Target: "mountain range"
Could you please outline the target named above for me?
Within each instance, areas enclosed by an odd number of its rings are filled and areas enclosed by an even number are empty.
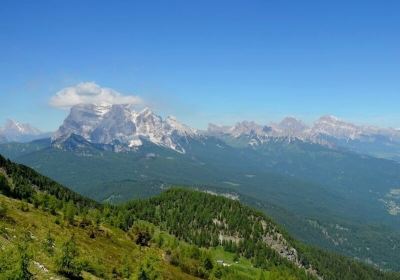
[[[302,121],[292,117],[286,117],[281,122],[268,125],[260,125],[253,122],[246,121],[240,122],[233,126],[218,126],[210,123],[207,134],[222,138],[230,137],[243,145],[257,146],[266,142],[273,141],[277,138],[284,138],[290,140],[297,139],[306,142],[319,144],[334,148],[342,148],[359,153],[372,155],[377,157],[400,160],[400,130],[391,128],[382,128],[371,126],[363,126],[350,123],[333,116],[329,115],[320,118],[311,126],[307,125]]]
[[[168,117],[164,119],[153,112],[148,108],[138,111],[131,105],[99,105],[87,104],[72,107],[71,112],[59,129],[53,134],[52,141],[55,146],[62,147],[64,142],[73,134],[80,136],[89,142],[102,145],[106,148],[118,151],[134,150],[141,146],[147,141],[185,154],[185,145],[192,139],[200,140],[211,136],[226,140],[230,138],[230,142],[239,145],[255,146],[279,139],[294,140],[294,139],[326,146],[333,148],[341,148],[360,153],[383,158],[400,160],[400,130],[396,129],[356,125],[339,119],[333,116],[324,116],[320,118],[311,126],[293,117],[286,117],[281,122],[268,125],[262,125],[249,121],[240,122],[232,126],[221,126],[210,124],[206,131],[193,129],[179,122],[173,117]]]
[[[11,142],[26,142],[51,136],[53,145],[60,148],[68,148],[68,140],[72,134],[82,137],[90,143],[99,144],[105,149],[110,149],[117,152],[138,149],[145,141],[168,148],[185,154],[184,146],[192,139],[199,139],[209,137],[216,137],[235,145],[244,146],[256,146],[271,141],[282,139],[289,141],[294,139],[326,146],[333,148],[341,148],[363,154],[400,161],[400,130],[392,128],[383,128],[365,125],[357,125],[330,115],[324,116],[315,121],[311,126],[293,117],[286,117],[280,122],[263,125],[250,121],[239,122],[232,126],[221,126],[210,123],[206,131],[191,128],[170,116],[164,119],[147,108],[140,110],[131,105],[106,105],[84,104],[73,106],[65,121],[55,133],[44,133],[28,124],[24,124],[11,120],[7,120],[4,127],[0,129],[0,143]]]

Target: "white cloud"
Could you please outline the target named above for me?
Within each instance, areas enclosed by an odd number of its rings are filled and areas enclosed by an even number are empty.
[[[110,88],[104,88],[100,86],[93,82],[83,82],[73,86],[64,88],[59,91],[51,98],[50,103],[51,106],[59,108],[68,108],[75,105],[80,104],[141,104],[142,102],[141,98],[137,96],[128,95],[124,95]]]

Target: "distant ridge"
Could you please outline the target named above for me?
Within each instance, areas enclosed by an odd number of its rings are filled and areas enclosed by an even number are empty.
[[[3,127],[0,127],[0,143],[9,142],[27,142],[38,139],[43,138],[49,137],[51,133],[45,133],[27,123],[21,123],[14,120],[8,119]]]

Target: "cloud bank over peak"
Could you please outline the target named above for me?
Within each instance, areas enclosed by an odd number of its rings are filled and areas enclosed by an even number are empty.
[[[109,88],[102,87],[94,82],[83,82],[73,86],[64,88],[57,92],[50,100],[50,105],[57,108],[68,108],[78,104],[132,104],[134,105],[143,104],[141,97],[130,95],[125,95],[113,89]]]

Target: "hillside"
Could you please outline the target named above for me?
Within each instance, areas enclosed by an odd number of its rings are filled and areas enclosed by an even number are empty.
[[[165,251],[153,245],[143,250],[135,242],[135,236],[116,228],[110,226],[105,223],[101,223],[96,227],[92,225],[93,221],[80,215],[75,215],[72,223],[65,221],[61,213],[52,214],[39,208],[35,208],[34,205],[5,197],[0,195],[0,206],[2,210],[7,209],[0,220],[0,242],[2,249],[0,253],[0,279],[30,279],[28,278],[19,278],[24,269],[28,270],[37,279],[48,279],[81,278],[73,275],[80,275],[85,279],[120,279],[125,276],[132,275],[137,275],[146,268],[148,261],[152,266],[148,273],[154,273],[165,279],[198,279],[188,274],[164,260]],[[72,263],[60,267],[60,262],[63,258]],[[159,231],[155,234],[164,234]]]
[[[304,245],[295,240],[262,213],[242,205],[238,201],[201,192],[179,189],[171,189],[157,197],[141,201],[133,201],[125,205],[126,209],[141,218],[149,221],[185,240],[204,247],[214,246],[220,242],[225,249],[238,255],[250,258],[256,266],[266,267],[281,262],[281,258],[268,257],[266,261],[265,256],[279,256],[301,267],[305,267],[312,273],[325,279],[397,279],[400,275],[396,274],[391,275],[383,273],[371,267],[341,256]]]
[[[219,246],[211,248],[202,248],[180,240],[155,225],[138,218],[137,213],[129,213],[122,207],[113,207],[99,204],[80,196],[45,177],[24,166],[15,164],[0,157],[0,237],[1,250],[0,255],[0,279],[55,279],[69,278],[74,279],[235,279],[314,279],[302,270],[286,262],[263,269],[254,265],[249,258],[236,256]],[[225,265],[217,264],[219,259],[224,260]]]
[[[49,141],[37,141],[25,144],[0,144],[0,152],[19,162],[27,165],[80,193],[99,201],[118,203],[132,199],[152,196],[162,192],[167,186],[182,185],[194,188],[213,189],[224,189],[241,197],[248,205],[258,208],[286,226],[291,235],[305,242],[357,258],[365,262],[375,264],[384,269],[400,270],[398,258],[400,254],[400,227],[398,211],[399,199],[395,194],[400,183],[400,165],[395,162],[370,157],[299,141],[284,141],[270,142],[254,147],[233,147],[220,140],[210,137],[203,141],[192,141],[184,145],[186,153],[184,154],[149,143],[143,142],[141,148],[135,151],[117,153],[100,149],[95,145],[76,137],[73,142],[68,142],[71,148],[80,147],[74,150],[64,150],[51,147]],[[276,206],[280,211],[270,211],[271,205]]]
[[[1,209],[0,227],[1,231],[0,274],[4,279],[30,279],[24,277],[32,274],[38,279],[50,279],[66,277],[80,279],[120,279],[124,278],[141,279],[351,279],[400,279],[398,274],[388,274],[354,261],[302,245],[293,239],[271,220],[259,212],[242,205],[237,201],[206,193],[177,189],[171,189],[152,199],[133,201],[121,206],[102,205],[78,195],[27,167],[15,164],[0,157],[0,201]]]

